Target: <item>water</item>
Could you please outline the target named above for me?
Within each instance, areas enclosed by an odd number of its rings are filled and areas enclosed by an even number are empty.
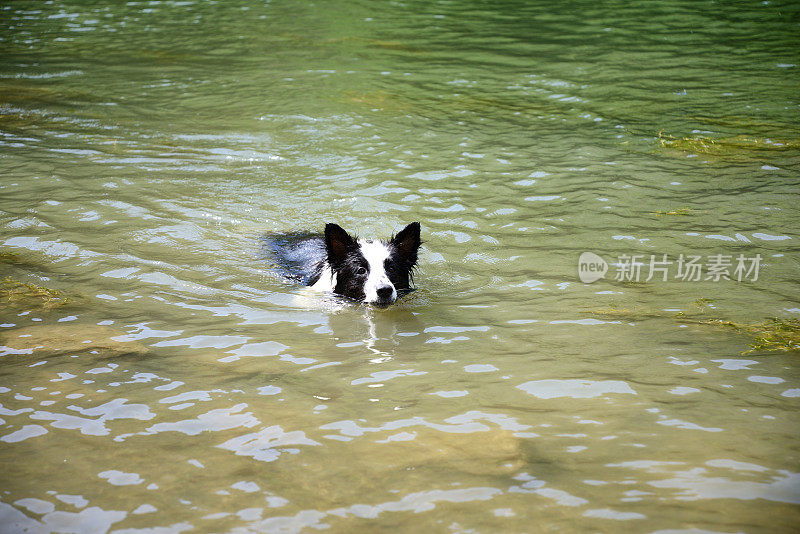
[[[791,532],[800,521],[799,378],[796,352],[748,351],[753,336],[713,320],[749,325],[798,318],[798,224],[800,12],[795,2],[472,3],[452,2],[16,2],[0,5],[0,277],[6,278],[0,298],[0,531],[5,532],[359,532],[700,532]],[[416,291],[388,310],[370,310],[306,291],[275,274],[260,254],[259,239],[267,232],[321,230],[327,220],[366,237],[387,237],[412,221],[422,222],[424,244]],[[717,255],[729,256],[731,280],[677,279],[679,257],[699,256],[705,270]],[[605,277],[589,285],[578,279],[578,257],[592,251],[610,264]],[[633,254],[641,256],[641,277],[616,280]],[[758,271],[735,273],[738,257],[751,262],[759,254]]]

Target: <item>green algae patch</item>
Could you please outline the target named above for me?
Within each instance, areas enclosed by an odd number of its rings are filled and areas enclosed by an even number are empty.
[[[48,310],[68,305],[72,303],[73,299],[65,295],[61,291],[22,282],[9,278],[5,278],[0,281],[0,304],[5,308],[13,308],[23,310]]]
[[[686,207],[675,208],[677,209],[663,210],[658,210],[651,213],[657,217],[668,216],[685,216],[690,215],[696,213],[696,210]]]
[[[694,307],[699,308],[697,312],[682,312],[673,313],[651,310],[633,307],[629,308],[612,306],[581,311],[583,313],[605,318],[633,322],[651,319],[669,319],[685,324],[727,328],[750,338],[749,349],[740,353],[744,355],[756,352],[783,352],[800,351],[800,319],[769,318],[760,323],[750,324],[708,317],[709,313],[713,308],[713,299],[699,298],[693,302]]]
[[[713,305],[714,301],[713,299],[707,298],[698,298],[694,301],[694,305],[699,308],[706,308],[712,305]]]
[[[800,150],[800,140],[794,139],[781,139],[741,135],[730,137],[721,137],[717,138],[701,135],[681,137],[675,137],[658,132],[657,143],[659,148],[670,151],[708,156],[723,159],[744,160],[761,159],[773,156],[778,156],[787,152]]]
[[[741,354],[746,354],[763,351],[777,351],[781,352],[800,351],[800,319],[783,319],[774,317],[758,324],[751,325],[715,319],[701,322],[709,325],[726,327],[747,335],[751,337],[750,348]]]

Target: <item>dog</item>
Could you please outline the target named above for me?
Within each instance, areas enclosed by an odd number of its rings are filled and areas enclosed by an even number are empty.
[[[349,234],[338,224],[327,223],[323,235],[301,232],[266,236],[265,245],[268,253],[274,260],[284,276],[301,282],[315,290],[329,292],[379,308],[385,308],[396,302],[399,297],[412,291],[413,274],[417,264],[420,243],[420,222],[412,222],[387,241],[373,240],[361,240]]]

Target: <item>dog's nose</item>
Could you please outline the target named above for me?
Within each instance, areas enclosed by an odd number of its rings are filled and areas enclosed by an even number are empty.
[[[376,292],[379,299],[385,300],[391,298],[393,293],[393,286],[383,286],[378,288]]]

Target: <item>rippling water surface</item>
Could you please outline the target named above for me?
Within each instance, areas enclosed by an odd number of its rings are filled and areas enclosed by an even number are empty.
[[[799,318],[800,14],[797,2],[432,2],[158,1],[118,3],[57,1],[0,3],[0,532],[554,532],[791,532],[800,524],[799,354],[758,343],[768,325],[790,325]],[[388,310],[372,310],[312,293],[277,277],[260,250],[264,233],[316,229],[334,221],[364,237],[386,237],[412,221],[421,221],[424,241],[416,291]],[[578,257],[590,251],[609,263],[604,277],[590,284],[579,280]],[[686,277],[690,256],[704,271]]]

